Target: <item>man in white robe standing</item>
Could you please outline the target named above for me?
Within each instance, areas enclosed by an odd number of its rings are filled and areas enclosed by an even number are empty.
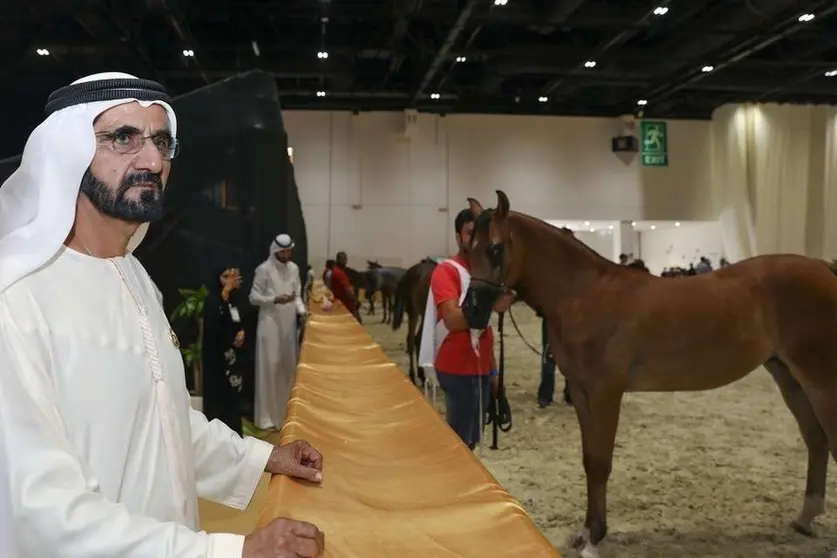
[[[256,268],[253,284],[249,297],[251,303],[259,308],[257,331],[254,416],[257,427],[264,430],[281,428],[285,418],[287,404],[295,377],[298,360],[298,318],[305,318],[306,309],[301,297],[302,289],[298,266],[291,260],[294,243],[289,234],[279,234],[271,243],[268,258]]]
[[[23,558],[313,558],[323,553],[324,537],[314,525],[282,518],[247,536],[199,532],[198,496],[240,509],[247,507],[263,472],[290,475],[317,482],[322,480],[322,456],[303,440],[279,447],[251,438],[242,439],[217,419],[211,422],[191,407],[179,345],[164,313],[159,290],[131,251],[142,239],[148,224],[162,215],[163,191],[177,147],[177,121],[166,91],[159,84],[122,73],[106,73],[83,78],[49,96],[46,119],[29,135],[19,168],[0,189],[0,438],[8,450],[0,470],[0,486],[9,488],[8,506],[13,514],[13,540],[2,541]]]

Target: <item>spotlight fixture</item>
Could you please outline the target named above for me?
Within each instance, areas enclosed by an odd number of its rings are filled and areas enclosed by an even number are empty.
[[[661,7],[658,7],[653,10],[653,14],[657,16],[662,16],[667,14],[669,10],[669,8],[664,6],[659,6]]]
[[[429,96],[432,97],[430,98],[435,100],[440,98],[440,94],[438,93],[433,93]]]
[[[320,59],[327,59],[329,56],[328,52],[321,50],[322,51],[318,51],[317,56]]]
[[[184,49],[182,52],[183,56],[186,57],[194,57],[195,55],[194,50],[190,49]]]
[[[713,71],[714,70],[714,66],[710,65],[706,65],[702,67],[701,70],[704,73],[708,73]]]
[[[317,91],[316,95],[318,96],[316,97],[325,97],[326,95],[327,94],[323,91]]]
[[[548,101],[548,97],[544,96],[540,96],[538,99],[538,101],[542,103],[546,103]]]
[[[826,71],[824,74],[825,77],[833,77],[837,76],[837,70],[829,70],[831,71]]]
[[[644,99],[641,99],[637,101],[637,105],[642,106],[646,106],[648,103],[648,101]]]
[[[503,6],[507,5],[508,1],[509,0],[494,0],[494,5],[497,6]]]
[[[589,60],[584,63],[584,67],[588,68],[592,68],[596,67],[597,63],[597,62],[593,60]]]
[[[459,63],[466,62],[467,60],[468,59],[464,56],[457,56],[455,60],[455,61]]]
[[[798,19],[799,22],[804,23],[809,22],[815,19],[815,15],[811,13],[806,13],[799,16]]]
[[[37,54],[41,56],[47,56],[50,54],[48,49],[40,48],[39,47],[36,51]]]

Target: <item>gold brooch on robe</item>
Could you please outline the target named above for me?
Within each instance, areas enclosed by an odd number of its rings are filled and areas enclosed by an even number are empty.
[[[175,348],[179,349],[180,347],[179,339],[178,338],[174,331],[170,327],[170,338]]]

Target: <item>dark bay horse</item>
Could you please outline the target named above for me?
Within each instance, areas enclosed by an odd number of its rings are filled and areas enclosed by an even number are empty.
[[[572,541],[585,557],[594,558],[607,531],[606,498],[623,393],[712,390],[737,381],[761,365],[772,375],[799,427],[808,451],[807,483],[802,509],[792,524],[797,531],[812,537],[814,518],[823,513],[829,452],[837,457],[837,280],[834,270],[824,261],[796,255],[766,255],[750,258],[710,273],[689,277],[662,278],[609,261],[563,231],[527,215],[511,212],[508,197],[499,190],[497,208],[484,211],[476,200],[469,200],[476,219],[470,255],[472,277],[466,313],[472,327],[481,327],[499,294],[513,288],[521,299],[545,315],[549,324],[548,338],[560,371],[568,378],[581,431],[583,460],[587,483],[587,512],[583,530]]]
[[[414,385],[423,386],[426,381],[422,367],[418,367],[418,358],[421,339],[421,332],[427,300],[430,288],[431,275],[438,263],[432,259],[426,258],[407,269],[397,284],[393,312],[392,329],[397,331],[403,322],[403,317],[405,310],[408,317],[408,325],[406,337],[406,351],[409,357],[409,376]],[[416,369],[418,373],[418,380],[420,384],[416,381]]]
[[[399,281],[407,270],[405,268],[390,266],[382,266],[376,261],[367,261],[368,268],[364,275],[367,284],[366,291],[366,297],[369,304],[368,315],[374,315],[374,296],[377,292],[381,293],[383,313],[382,323],[390,323],[392,316],[396,289]]]

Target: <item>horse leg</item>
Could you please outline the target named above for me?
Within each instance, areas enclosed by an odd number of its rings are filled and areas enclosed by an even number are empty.
[[[426,383],[426,378],[423,367],[419,365],[419,357],[422,338],[422,334],[424,323],[424,317],[423,315],[417,320],[418,324],[418,328],[415,333],[415,357],[417,365],[418,377],[420,383],[420,387],[424,387]]]
[[[564,376],[565,382],[563,393],[563,399],[564,403],[568,405],[572,405],[573,401],[572,400],[572,396],[569,384],[569,381],[566,376]]]
[[[382,323],[388,323],[388,293],[381,289],[381,297],[382,319]]]
[[[793,529],[806,536],[814,537],[813,520],[825,511],[825,496],[829,451],[828,440],[801,385],[793,376],[787,365],[776,357],[772,357],[764,365],[780,389],[784,400],[797,422],[802,436],[808,450],[808,463],[807,478],[803,508],[799,515],[792,523]]]
[[[581,431],[584,468],[587,482],[587,510],[584,529],[572,538],[572,546],[580,551],[581,558],[598,558],[599,554],[597,547],[607,534],[607,507],[606,503],[607,485],[611,471],[616,434],[618,426],[623,390],[621,386],[596,383],[593,387],[581,385],[577,379],[569,384]]]
[[[409,360],[409,378],[414,385],[417,385],[415,371],[416,362],[414,360],[414,354],[416,351],[416,345],[415,330],[417,319],[413,314],[408,312],[408,323],[406,339],[406,349]]]

